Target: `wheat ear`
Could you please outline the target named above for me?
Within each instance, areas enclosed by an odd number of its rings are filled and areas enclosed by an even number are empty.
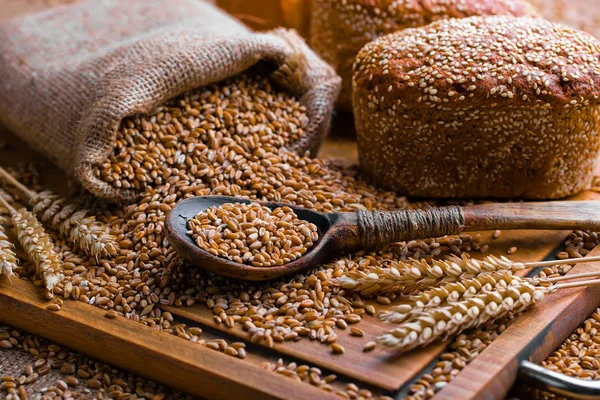
[[[59,232],[72,243],[77,245],[85,252],[89,255],[96,258],[101,257],[107,257],[116,254],[116,238],[108,233],[105,225],[97,221],[94,216],[88,216],[86,211],[79,209],[75,204],[67,204],[66,200],[50,192],[47,191],[36,194],[31,201],[34,213],[39,216],[42,221]]]
[[[474,278],[463,280],[459,282],[448,283],[444,284],[439,287],[432,288],[417,294],[410,296],[399,304],[380,314],[380,318],[385,321],[398,324],[403,322],[410,317],[414,317],[428,309],[434,307],[438,307],[445,303],[453,303],[508,286],[514,278],[510,271],[493,272],[483,273]]]
[[[448,257],[444,260],[435,260],[430,263],[424,260],[418,260],[410,259],[404,262],[388,261],[385,267],[368,267],[363,270],[354,269],[349,271],[343,276],[332,280],[334,285],[368,296],[384,295],[391,293],[410,294],[442,284],[456,282],[460,280],[472,278],[484,272],[509,271],[513,272],[526,268],[525,264],[512,262],[504,257],[487,256],[482,262],[463,255],[462,259],[456,256]]]
[[[16,230],[18,241],[36,267],[37,274],[41,277],[47,289],[51,295],[54,288],[62,279],[62,274],[61,274],[63,263],[59,256],[54,250],[54,245],[51,239],[34,215],[24,208],[17,211],[5,200],[0,195],[0,204],[9,211]]]
[[[0,218],[0,275],[4,275],[9,278],[14,274],[13,270],[16,269],[18,263],[18,259],[16,255],[13,250],[14,246],[9,240],[6,234],[2,225],[4,221]]]
[[[0,178],[6,183],[14,186],[27,201],[39,219],[47,226],[57,231],[72,244],[76,245],[87,254],[95,258],[112,256],[116,254],[116,238],[108,233],[105,225],[96,220],[94,216],[88,216],[86,211],[79,209],[75,204],[68,204],[66,200],[48,191],[36,193],[28,189],[5,170],[0,167]]]
[[[407,351],[419,346],[424,346],[433,342],[459,333],[467,329],[478,327],[489,321],[497,320],[510,312],[520,313],[533,304],[542,300],[547,289],[536,287],[518,277],[513,277],[510,283],[505,287],[453,303],[448,303],[439,307],[426,310],[379,337],[378,341],[386,346],[392,347],[401,352]]]
[[[430,263],[424,260],[418,260],[410,259],[404,262],[386,261],[385,267],[371,266],[363,270],[355,269],[349,271],[343,276],[331,280],[334,285],[368,296],[378,296],[392,293],[409,295],[446,283],[451,283],[473,278],[482,273],[502,271],[514,272],[525,269],[558,265],[572,265],[600,261],[600,257],[578,258],[524,263],[514,262],[503,256],[499,257],[491,255],[480,261],[472,259],[465,255],[460,258],[454,255],[442,260],[435,260]]]

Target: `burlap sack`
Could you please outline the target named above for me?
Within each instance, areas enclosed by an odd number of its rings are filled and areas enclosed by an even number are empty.
[[[103,161],[112,149],[119,123],[126,116],[142,113],[163,102],[186,91],[236,75],[264,59],[278,66],[273,75],[275,82],[299,97],[308,110],[310,121],[306,138],[292,146],[297,152],[316,151],[329,129],[332,109],[340,87],[340,78],[292,31],[278,30],[267,33],[255,33],[212,5],[201,0],[182,0],[165,2],[161,0],[92,0],[13,20],[0,25],[0,122],[79,180],[86,188],[99,197],[115,200],[130,200],[136,194],[118,190],[94,177],[91,167]]]

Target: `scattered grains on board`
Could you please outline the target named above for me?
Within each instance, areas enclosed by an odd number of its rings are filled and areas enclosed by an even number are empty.
[[[326,391],[331,392],[334,390],[334,385],[338,377],[334,374],[323,376],[321,369],[303,364],[298,366],[294,361],[287,364],[282,359],[278,359],[275,363],[271,362],[266,362],[260,365],[262,368],[282,375],[300,382],[305,382]],[[360,389],[355,383],[349,383],[345,385],[345,389],[335,392],[339,395],[348,398],[359,398],[359,392],[363,399],[388,400],[392,399],[384,395],[376,395],[366,389]]]
[[[18,386],[11,396],[18,394],[19,397],[12,397],[13,400],[64,398],[104,399],[109,398],[123,398],[170,399],[175,400],[180,399],[191,400],[192,396],[173,390],[160,384],[140,377],[87,357],[63,347],[51,343],[44,339],[18,331],[8,327],[0,326],[0,336],[7,335],[15,344],[8,354],[9,360],[13,354],[17,356],[14,360],[32,360],[25,367],[25,374],[21,376],[1,376],[0,382],[11,382]],[[11,388],[6,387],[0,387],[0,397],[10,399]]]
[[[209,194],[236,195],[264,201],[281,201],[323,211],[355,211],[359,209],[401,209],[409,207],[427,207],[427,203],[409,204],[405,198],[373,188],[352,173],[326,161],[298,156],[285,148],[291,132],[300,138],[306,116],[297,101],[282,93],[276,93],[267,80],[244,76],[191,92],[154,110],[147,116],[140,115],[124,120],[117,134],[117,143],[114,153],[97,171],[97,175],[112,185],[143,190],[140,199],[110,221],[123,253],[106,264],[118,271],[137,260],[155,268],[137,277],[122,270],[122,276],[140,286],[139,279],[153,283],[138,302],[123,290],[120,296],[108,293],[109,302],[101,307],[114,308],[129,318],[148,322],[156,314],[139,315],[147,304],[158,303],[178,306],[204,302],[213,311],[216,323],[240,323],[254,341],[269,341],[267,331],[274,331],[274,337],[289,340],[315,336],[324,325],[321,320],[328,306],[336,310],[334,319],[356,324],[361,319],[353,310],[364,306],[348,303],[338,289],[325,288],[331,279],[356,266],[383,265],[390,261],[461,253],[480,246],[478,237],[431,239],[394,244],[377,253],[359,253],[351,259],[343,258],[296,277],[292,282],[276,281],[261,285],[230,281],[189,268],[174,254],[164,235],[164,220],[167,212],[182,198]],[[315,295],[317,300],[314,305],[301,308],[299,319],[291,318],[278,325],[266,318],[294,307],[295,302],[312,299]],[[82,289],[78,299],[90,303],[89,289]],[[91,268],[90,263],[77,256],[72,259],[75,264]],[[222,285],[232,287],[232,296],[223,296],[220,292]],[[270,118],[265,115],[265,108],[274,111]]]
[[[260,283],[234,281],[191,268],[178,258],[164,236],[164,221],[167,213],[179,200],[196,195],[221,194],[300,205],[321,211],[355,211],[361,209],[382,209],[386,210],[428,207],[428,203],[408,203],[406,199],[370,186],[352,170],[345,169],[330,161],[299,156],[284,147],[291,140],[302,137],[307,122],[305,113],[296,99],[281,100],[289,97],[270,86],[267,80],[242,76],[186,94],[146,114],[125,119],[117,132],[117,146],[107,161],[96,170],[97,175],[116,187],[137,188],[141,197],[134,203],[122,208],[94,206],[92,214],[109,228],[119,244],[116,255],[109,259],[96,259],[73,248],[63,236],[51,234],[64,259],[65,282],[57,285],[55,293],[107,310],[114,310],[127,318],[224,352],[228,346],[198,338],[189,328],[174,324],[172,315],[161,310],[160,305],[188,306],[198,303],[209,307],[219,323],[242,326],[252,341],[271,343],[309,338],[331,346],[337,327],[360,322],[362,313],[376,314],[356,293],[347,293],[343,288],[331,285],[331,281],[344,275],[347,271],[380,268],[412,258],[429,259],[481,249],[485,246],[477,236],[463,235],[459,237],[419,240],[392,244],[377,252],[361,252],[335,260],[289,279]],[[31,263],[24,263],[16,270],[21,278],[34,280]],[[246,352],[231,346],[243,357]]]
[[[280,266],[299,258],[307,252],[319,238],[316,225],[300,219],[290,207],[278,207],[272,210],[257,203],[244,204],[240,203],[229,203],[209,208],[188,221],[189,234],[197,245],[214,255],[231,260],[238,263],[261,267]]]
[[[501,234],[501,230],[496,230],[493,232],[492,239],[494,239],[494,240],[499,238]]]
[[[507,250],[507,254],[511,255],[517,252],[518,248],[516,247],[512,247]]]

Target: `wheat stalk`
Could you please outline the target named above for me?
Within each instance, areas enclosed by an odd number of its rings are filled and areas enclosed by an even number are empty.
[[[17,210],[13,208],[9,203],[0,196],[0,203],[10,212],[17,236],[19,242],[30,259],[36,266],[37,273],[42,279],[50,295],[57,283],[61,281],[63,277],[61,273],[62,269],[63,263],[60,257],[54,250],[54,245],[50,237],[45,231],[43,227],[33,214],[24,208]]]
[[[13,270],[17,267],[18,260],[13,250],[14,246],[9,240],[6,234],[2,225],[4,221],[0,219],[0,275],[4,275],[9,278],[14,274]]]
[[[514,278],[510,271],[493,272],[483,273],[474,278],[462,280],[459,282],[447,283],[438,287],[432,288],[417,294],[410,296],[399,304],[380,314],[380,318],[388,322],[399,324],[409,318],[417,315],[432,307],[438,307],[445,303],[453,303],[495,290],[508,286]]]
[[[487,256],[483,261],[474,260],[463,254],[462,258],[451,256],[444,260],[435,260],[430,263],[424,260],[418,260],[410,259],[404,262],[400,261],[387,261],[385,267],[371,266],[363,270],[354,269],[349,271],[344,276],[331,280],[334,285],[368,296],[374,296],[392,293],[411,294],[445,283],[450,283],[472,278],[484,272],[509,271],[513,272],[526,268],[525,264],[513,262],[504,257]]]
[[[524,263],[514,262],[503,256],[499,257],[491,255],[480,261],[463,254],[462,258],[452,255],[443,260],[435,260],[430,263],[425,260],[418,260],[410,259],[404,262],[398,261],[385,261],[385,266],[368,266],[364,270],[356,269],[350,270],[344,275],[331,281],[335,285],[358,293],[365,296],[373,296],[386,295],[392,293],[410,295],[442,284],[458,282],[476,277],[480,274],[501,271],[509,271],[513,273],[525,269],[558,265],[573,265],[585,262],[600,261],[600,257],[593,257]]]
[[[419,346],[424,346],[434,341],[458,334],[467,329],[478,327],[489,321],[496,320],[511,312],[520,313],[533,304],[541,301],[548,290],[546,288],[536,287],[524,280],[514,276],[508,285],[487,293],[482,293],[466,299],[452,303],[447,303],[439,307],[428,309],[402,323],[397,327],[379,337],[378,341],[386,346],[393,347],[399,351],[407,351]]]
[[[68,204],[65,199],[48,191],[36,193],[28,189],[5,170],[0,167],[0,179],[16,188],[27,201],[36,215],[44,224],[57,231],[71,243],[77,246],[87,254],[95,258],[112,256],[116,254],[116,238],[108,233],[105,225],[96,220],[94,216],[88,216],[86,211],[73,204]]]

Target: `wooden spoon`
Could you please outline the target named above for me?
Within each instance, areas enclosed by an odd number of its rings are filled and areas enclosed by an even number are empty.
[[[495,203],[461,207],[455,206],[417,210],[410,210],[390,212],[374,211],[323,213],[281,203],[260,203],[272,209],[283,206],[291,207],[299,218],[315,224],[318,228],[319,239],[309,251],[298,259],[281,266],[269,267],[255,267],[234,262],[214,255],[197,246],[191,237],[187,235],[189,220],[210,207],[228,203],[249,203],[253,201],[225,196],[201,196],[180,201],[169,213],[166,222],[166,233],[169,241],[179,255],[193,264],[225,276],[255,281],[272,279],[313,267],[342,253],[372,248],[395,242],[457,234],[464,232],[503,229],[576,230],[600,231],[600,201],[570,201],[515,203]]]

